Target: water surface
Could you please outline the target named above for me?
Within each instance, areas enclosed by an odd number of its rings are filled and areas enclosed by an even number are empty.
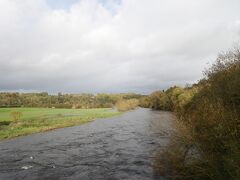
[[[0,142],[0,179],[6,180],[11,179],[27,179],[31,180],[38,179],[81,179],[85,180],[92,179],[114,179],[128,179],[132,180],[137,179],[165,179],[156,175],[152,169],[152,165],[154,158],[154,153],[165,146],[168,142],[171,129],[171,123],[174,117],[170,112],[154,111],[147,109],[140,108],[116,117],[104,119],[100,119],[90,123],[79,126],[65,128],[43,133],[39,133]]]

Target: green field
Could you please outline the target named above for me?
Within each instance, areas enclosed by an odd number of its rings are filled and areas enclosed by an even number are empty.
[[[115,112],[110,109],[103,108],[95,109],[62,109],[40,108],[0,108],[0,139],[4,139],[9,138],[40,132],[49,130],[59,128],[77,125],[92,121],[97,118],[104,118],[109,117],[120,114],[119,112]],[[12,116],[12,112],[21,112],[22,115],[18,121],[14,120]]]

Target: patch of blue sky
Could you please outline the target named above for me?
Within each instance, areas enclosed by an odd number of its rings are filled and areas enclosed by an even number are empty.
[[[50,8],[51,7],[53,9],[58,9],[69,10],[70,7],[75,4],[81,1],[82,0],[46,0]],[[117,12],[116,11],[116,7],[120,5],[121,4],[121,0],[98,0],[100,4],[101,4],[107,9],[113,13]]]
[[[99,2],[100,3],[107,9],[114,14],[116,13],[117,9],[117,8],[121,3],[122,0],[98,0]]]
[[[51,7],[53,9],[62,9],[67,10],[74,4],[78,3],[80,0],[46,0],[50,8]]]

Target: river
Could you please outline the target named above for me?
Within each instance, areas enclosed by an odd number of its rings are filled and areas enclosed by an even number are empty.
[[[168,142],[174,115],[168,112],[159,111],[155,111],[148,109],[139,108],[139,109],[127,112],[119,116],[103,119],[99,119],[90,123],[78,126],[59,129],[47,132],[30,135],[9,140],[0,141],[0,180],[17,179],[25,179],[29,180],[42,179],[56,180],[54,179],[86,180],[90,179],[95,180],[102,179],[117,180],[130,179],[128,180],[155,179],[164,179],[164,177],[160,177],[155,174],[152,167],[154,155],[159,149],[164,148]]]

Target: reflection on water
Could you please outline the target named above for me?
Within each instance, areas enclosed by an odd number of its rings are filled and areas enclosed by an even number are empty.
[[[61,129],[45,133],[40,133],[28,136],[0,142],[0,179],[64,179],[141,179],[164,179],[154,174],[152,167],[154,153],[167,144],[169,139],[169,134],[171,131],[171,122],[174,117],[171,113],[139,108],[138,110],[128,112],[120,116],[112,118],[98,120],[84,125]]]

